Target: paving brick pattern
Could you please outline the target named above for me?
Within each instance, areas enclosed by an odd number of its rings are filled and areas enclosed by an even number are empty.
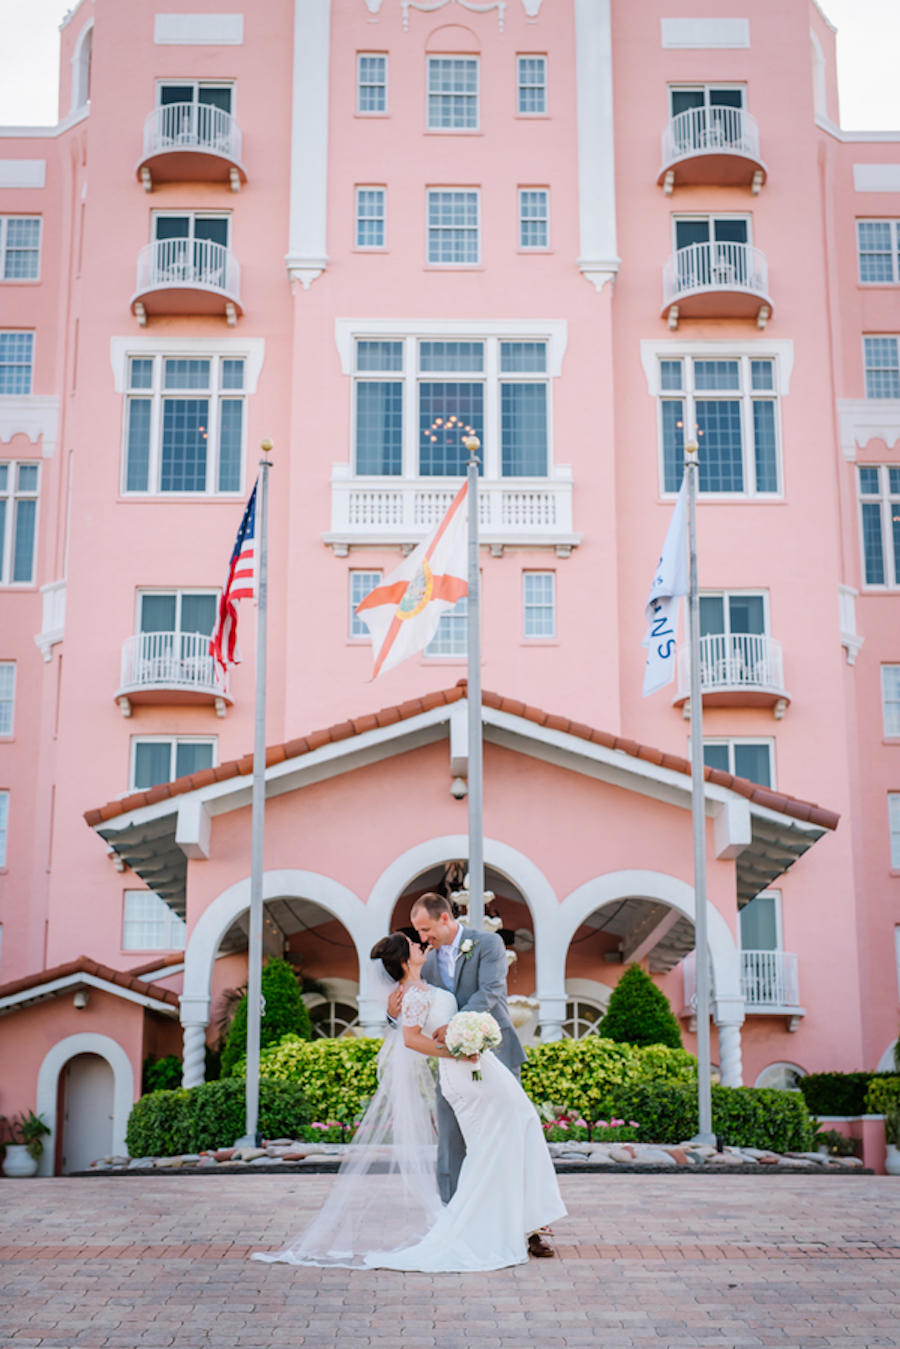
[[[302,1225],[334,1184],[329,1176],[181,1177],[0,1182],[0,1346],[4,1349],[356,1349],[549,1349],[728,1346],[829,1347],[900,1346],[900,1182],[885,1176],[562,1176],[570,1217],[556,1226],[559,1257],[491,1274],[430,1276],[387,1272],[301,1269],[250,1262],[250,1250],[278,1248]]]

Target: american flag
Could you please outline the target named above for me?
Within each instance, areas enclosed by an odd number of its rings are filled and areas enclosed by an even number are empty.
[[[254,598],[256,593],[255,548],[255,529],[257,485],[255,484],[249,499],[238,530],[230,561],[226,580],[219,602],[217,621],[210,640],[210,653],[224,673],[241,659],[237,653],[237,601],[243,598]]]

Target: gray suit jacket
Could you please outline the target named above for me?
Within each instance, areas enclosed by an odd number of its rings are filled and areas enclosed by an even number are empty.
[[[506,986],[507,964],[503,941],[496,933],[478,932],[463,926],[461,942],[472,941],[472,950],[467,954],[458,954],[455,969],[454,992],[460,1010],[485,1011],[493,1015],[501,1029],[503,1037],[501,1045],[493,1052],[516,1076],[525,1056],[520,1041],[509,1017]],[[444,987],[436,950],[432,950],[427,955],[422,972],[425,981],[437,987]]]

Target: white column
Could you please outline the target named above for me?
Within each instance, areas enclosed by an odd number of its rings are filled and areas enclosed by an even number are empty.
[[[579,269],[598,291],[617,274],[619,266],[616,232],[610,0],[575,0],[579,219]]]
[[[285,261],[291,281],[300,281],[305,290],[323,273],[328,261],[326,250],[327,216],[328,106],[329,96],[331,0],[294,0],[294,37],[289,242]]]
[[[539,990],[537,994],[539,1005],[538,1017],[541,1044],[562,1039],[562,1024],[565,1019],[566,1007],[566,995],[546,995]]]
[[[722,1085],[734,1087],[743,1085],[741,1037],[741,1026],[744,1020],[742,999],[717,999],[714,1017],[718,1032],[720,1078]],[[723,1002],[738,1004],[723,1006]]]
[[[183,1033],[183,1069],[182,1086],[188,1088],[202,1084],[205,1079],[205,1066],[206,1036],[209,1019],[210,998],[191,995],[182,995],[180,1016]]]

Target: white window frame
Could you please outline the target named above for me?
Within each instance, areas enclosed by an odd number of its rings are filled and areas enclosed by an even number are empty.
[[[679,81],[670,83],[667,88],[668,102],[668,114],[670,118],[674,116],[672,95],[676,93],[689,92],[701,92],[704,98],[703,107],[707,109],[711,107],[725,105],[714,105],[710,103],[710,93],[717,90],[732,92],[738,92],[742,95],[740,108],[733,110],[745,112],[747,99],[746,85],[740,82],[730,82],[724,81],[706,82]]]
[[[550,251],[551,241],[550,202],[550,189],[545,186],[520,186],[517,191],[518,215],[518,247],[520,251],[530,253]],[[542,217],[528,217],[527,221],[523,213],[524,203],[524,197],[526,193],[534,194],[539,193],[544,195],[544,213]],[[523,237],[525,224],[531,223],[538,220],[543,220],[545,231],[545,242],[538,244],[527,244]]]
[[[5,870],[7,865],[10,795],[9,790],[4,789],[0,791],[0,870]]]
[[[170,630],[178,636],[189,635],[195,630],[185,629],[181,626],[182,610],[182,600],[184,596],[207,596],[217,600],[221,592],[217,589],[208,587],[170,587],[141,587],[136,590],[134,633],[138,636],[143,630],[140,625],[144,596],[160,596],[175,597],[175,626]]]
[[[478,134],[481,128],[480,119],[481,94],[480,89],[481,62],[478,54],[468,53],[435,53],[426,54],[425,97],[426,101],[425,116],[426,129],[428,133],[456,135]],[[443,125],[433,123],[431,119],[431,73],[433,63],[443,61],[473,63],[475,67],[475,94],[464,93],[455,96],[474,102],[475,112],[475,120],[473,125]]]
[[[736,211],[732,212],[726,211],[695,212],[687,211],[679,211],[671,215],[670,219],[672,246],[672,253],[679,251],[677,247],[677,226],[678,222],[701,221],[706,221],[710,227],[708,243],[725,242],[717,241],[712,237],[714,221],[725,221],[738,220],[744,222],[747,228],[746,247],[753,247],[753,217],[751,213]]]
[[[389,115],[389,57],[386,52],[366,51],[357,51],[356,56],[356,95],[355,112],[357,116],[366,117],[383,117]],[[364,86],[361,77],[361,63],[363,58],[378,58],[384,62],[384,80],[383,85],[377,85],[367,81]],[[370,88],[384,87],[384,109],[362,109],[361,104],[361,94],[363,87]]]
[[[894,395],[875,395],[869,393],[869,382],[868,378],[870,369],[867,362],[866,338],[870,338],[882,341],[893,341],[897,365],[896,369],[900,370],[900,335],[888,333],[863,333],[862,338],[862,345],[864,384],[866,401],[870,403],[889,402],[894,401]],[[892,371],[895,367],[871,367],[872,371],[890,368]]]
[[[340,319],[335,321],[335,334],[343,373],[349,377],[350,412],[350,476],[382,483],[406,480],[426,481],[418,472],[418,342],[422,340],[481,341],[485,343],[484,371],[471,377],[485,380],[484,416],[483,481],[545,482],[568,478],[568,470],[554,465],[554,383],[560,376],[567,343],[566,320],[513,320],[503,324],[490,321],[391,319],[378,320]],[[401,474],[397,475],[356,474],[355,460],[357,431],[356,420],[356,343],[360,340],[403,342],[402,368],[394,373],[371,372],[371,379],[403,382],[403,437]],[[525,379],[547,381],[547,474],[538,478],[514,477],[502,478],[501,381]],[[501,375],[500,370],[500,342],[535,341],[546,342],[546,371],[532,375]],[[447,480],[429,475],[426,480],[437,484]]]
[[[760,587],[736,587],[724,589],[711,589],[703,587],[699,593],[699,598],[703,599],[714,598],[721,598],[723,602],[723,611],[725,623],[724,635],[728,636],[741,634],[732,634],[730,628],[730,611],[728,601],[733,597],[740,597],[747,596],[763,598],[764,627],[762,636],[771,637],[770,616],[770,599],[768,590]],[[762,737],[749,737],[755,740]]]
[[[455,662],[467,660],[467,623],[468,601],[467,596],[462,596],[452,608],[442,613],[435,634],[423,651],[423,658],[429,661],[446,661]],[[452,641],[452,650],[441,650],[437,648]],[[458,622],[462,617],[463,623]]]
[[[890,858],[890,871],[900,871],[900,792],[888,792],[888,815]]]
[[[7,214],[0,216],[0,282],[7,284],[33,284],[41,280],[42,242],[43,238],[42,219],[41,215],[27,214],[23,215]],[[7,276],[6,271],[8,259],[8,231],[10,221],[23,221],[36,222],[38,226],[37,268],[34,276]]]
[[[29,459],[16,460],[0,459],[0,466],[7,468],[7,489],[0,489],[0,499],[6,502],[5,524],[0,551],[0,589],[29,589],[34,587],[36,582],[40,527],[41,468],[40,461]],[[32,501],[36,502],[30,578],[26,580],[13,580],[11,575],[14,555],[14,544],[18,521],[18,501]],[[18,472],[21,467],[34,467],[37,471],[37,487],[35,491],[20,491],[18,487]]]
[[[428,269],[461,270],[482,267],[482,227],[481,188],[471,186],[431,186],[426,189],[425,216],[426,265]],[[431,256],[431,201],[434,194],[453,194],[474,196],[476,212],[475,234],[476,238],[476,256],[459,262],[435,260]],[[467,225],[458,227],[442,225],[434,227],[442,231],[442,237],[446,237],[447,231],[451,229],[457,229],[468,234],[472,227]]]
[[[135,786],[135,779],[137,752],[137,745],[145,743],[168,743],[170,747],[170,777],[164,780],[170,782],[175,780],[173,775],[176,763],[176,755],[178,744],[207,744],[212,746],[212,754],[211,767],[217,766],[217,756],[218,740],[216,736],[189,735],[164,735],[142,734],[131,737],[129,749],[129,791],[152,790],[148,788],[139,788]]]
[[[900,494],[890,492],[890,468],[896,471],[897,465],[881,464],[859,464],[857,468],[857,512],[860,550],[861,584],[864,593],[883,593],[896,592],[900,587],[900,558],[895,557],[892,517],[892,502],[900,502]],[[866,574],[865,540],[863,522],[863,504],[876,504],[876,499],[880,507],[881,539],[885,579],[883,583],[867,581]],[[877,498],[871,493],[862,493],[859,469],[877,469],[879,477],[879,492]]]
[[[151,890],[130,889],[123,891],[121,943],[121,951],[181,951],[185,949],[186,929],[185,920],[174,913],[160,896]],[[158,923],[164,934],[169,940],[150,943],[142,943],[129,939],[129,923],[135,928],[139,925],[148,926],[155,924],[152,913],[141,917],[128,915],[129,899],[147,899],[147,897],[154,900],[166,910],[165,914],[160,913]]]
[[[776,790],[775,763],[775,742],[772,738],[761,736],[718,737],[712,736],[703,736],[703,748],[710,746],[725,746],[728,751],[728,766],[727,771],[733,776],[740,776],[737,772],[735,766],[735,747],[742,745],[764,746],[768,749],[769,761],[769,790]]]
[[[0,661],[0,676],[6,671],[12,672],[9,679],[9,696],[3,696],[3,690],[0,686],[0,738],[8,739],[13,737],[15,725],[15,708],[17,665],[16,661]],[[3,710],[8,704],[8,723],[4,724],[5,715]]]
[[[856,221],[856,233],[858,272],[858,284],[867,288],[888,286],[900,284],[900,219],[890,218],[858,217]],[[869,224],[888,225],[890,230],[891,279],[887,280],[864,280],[862,276],[862,261],[863,251],[861,247],[860,226]],[[875,250],[865,250],[870,253]]]
[[[537,118],[544,118],[549,116],[549,97],[548,58],[546,53],[535,53],[521,52],[516,54],[516,93],[515,112],[517,117],[532,119]],[[523,111],[520,106],[522,90],[527,89],[542,88],[544,105],[541,111]],[[532,82],[523,83],[522,62],[538,60],[543,62],[543,82],[539,85]]]
[[[528,568],[522,570],[522,640],[529,643],[554,642],[557,638],[557,579],[555,569]],[[528,597],[528,580],[534,576],[549,577],[551,581],[550,605],[530,603]],[[550,633],[528,633],[528,615],[531,610],[544,610],[549,608],[552,622]]]
[[[349,612],[348,619],[347,640],[357,644],[367,644],[372,640],[369,631],[355,613],[355,607],[367,593],[379,585],[383,578],[383,570],[378,568],[370,568],[354,567],[348,571],[348,606]],[[366,591],[354,602],[354,578],[363,576],[374,578]],[[355,624],[359,624],[359,630],[355,630]]]
[[[168,209],[154,210],[151,215],[151,242],[160,242],[156,232],[158,221],[164,219],[188,219],[189,233],[185,236],[175,236],[191,244],[196,240],[195,229],[197,220],[216,219],[224,220],[227,226],[225,248],[231,250],[232,212],[221,210],[196,208],[187,208],[182,210]]]
[[[886,739],[900,739],[900,663],[883,663],[881,667],[881,686],[883,729],[883,734]],[[893,725],[889,711],[892,707],[896,709],[893,718]],[[894,680],[897,686],[892,690],[889,686]]]
[[[777,944],[774,950],[780,952],[784,951],[784,944],[782,914],[782,894],[780,890],[762,890],[754,899],[763,898],[773,900],[776,925],[776,940]],[[743,943],[740,909],[738,915],[738,945],[740,950],[758,948],[744,948]]]
[[[199,92],[201,88],[226,89],[231,92],[231,106],[229,114],[232,118],[236,118],[236,104],[237,84],[235,80],[191,77],[182,78],[172,77],[158,77],[155,82],[155,103],[157,107],[165,106],[161,103],[162,88],[170,86],[189,87],[193,90],[191,101],[195,107],[199,105]]]
[[[23,390],[13,393],[4,393],[0,388],[0,396],[17,398],[31,395],[33,390],[35,359],[36,337],[34,330],[22,328],[0,328],[0,336],[13,334],[26,336],[30,338],[30,355],[27,365],[23,362],[23,368],[27,368],[27,387]]]
[[[354,238],[354,249],[359,251],[372,252],[386,251],[387,246],[387,233],[386,222],[387,208],[386,204],[387,190],[384,185],[374,184],[360,184],[355,187]],[[382,233],[382,239],[380,243],[368,244],[360,242],[359,235],[360,225],[364,221],[380,221]],[[361,215],[361,193],[380,193],[381,215]]]

